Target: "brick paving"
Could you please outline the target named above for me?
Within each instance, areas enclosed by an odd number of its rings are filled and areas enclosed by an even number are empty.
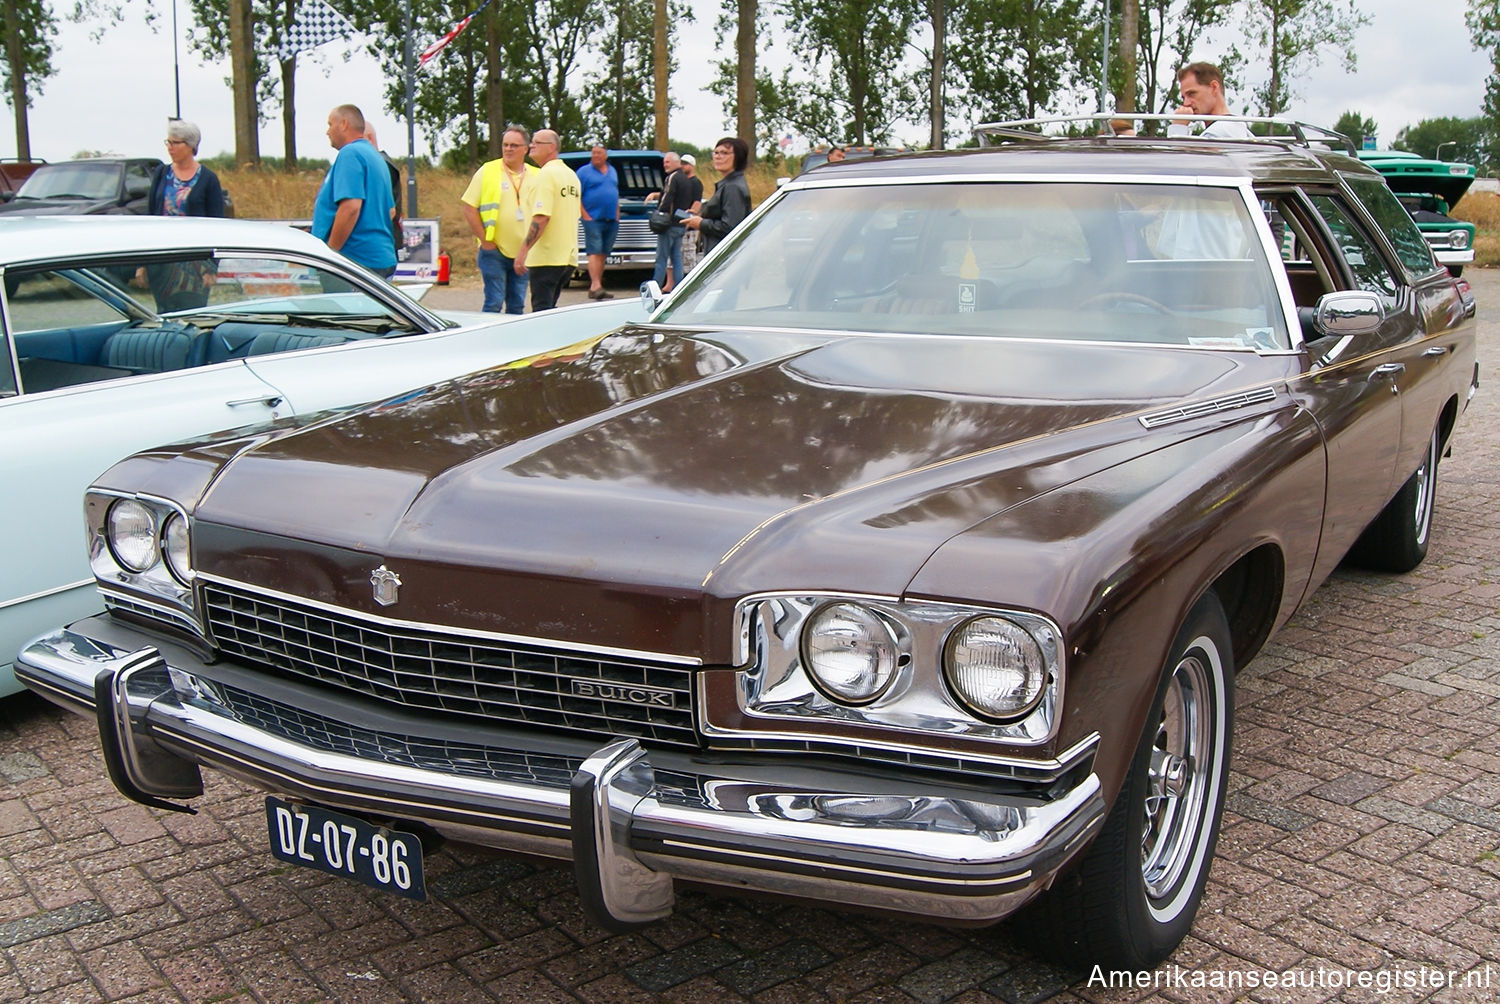
[[[158,812],[123,800],[104,777],[94,726],[26,694],[0,702],[0,1000],[173,1002],[420,1001],[898,1001],[1280,1002],[1493,1001],[1500,997],[1500,490],[1500,325],[1481,318],[1482,387],[1443,466],[1432,552],[1417,572],[1396,578],[1341,569],[1240,678],[1232,792],[1206,900],[1193,932],[1148,988],[1109,987],[1039,962],[1016,947],[1006,928],[955,930],[794,905],[685,892],[673,917],[630,934],[608,935],[584,919],[567,869],[442,851],[429,861],[430,902],[418,904],[274,861],[266,850],[262,795],[210,772],[197,817]],[[1469,272],[1481,304],[1500,304],[1500,272]],[[1267,987],[1266,970],[1300,985]]]

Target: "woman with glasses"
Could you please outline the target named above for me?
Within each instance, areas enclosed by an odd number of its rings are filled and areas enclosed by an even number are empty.
[[[703,254],[707,254],[731,231],[750,214],[751,203],[749,189],[744,173],[749,153],[748,144],[736,137],[726,137],[719,140],[712,153],[713,166],[721,175],[712,196],[702,204],[700,215],[687,217],[684,221],[686,228],[698,230],[702,236]]]
[[[188,120],[174,119],[169,121],[165,143],[170,163],[158,168],[153,178],[148,207],[152,215],[214,217],[221,218],[226,215],[223,191],[217,176],[196,160],[201,135],[197,126]]]
[[[223,189],[216,174],[195,159],[202,136],[197,126],[188,120],[172,119],[168,124],[165,144],[170,162],[157,169],[153,176],[147,206],[150,215],[171,216],[226,217]],[[144,277],[155,299],[158,311],[162,313],[204,307],[216,278],[216,269],[212,259],[206,260],[157,264],[146,268]]]

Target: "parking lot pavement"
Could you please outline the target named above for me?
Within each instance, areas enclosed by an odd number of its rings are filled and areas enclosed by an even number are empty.
[[[440,311],[445,309],[479,311],[483,304],[483,291],[479,277],[475,275],[444,286],[433,285],[423,296],[421,302],[430,309]],[[604,287],[617,298],[638,297],[641,282],[651,277],[649,272],[631,271],[605,273]],[[586,281],[575,280],[567,285],[559,295],[558,306],[564,306],[588,302]],[[526,310],[530,310],[529,293]]]
[[[1500,303],[1500,272],[1469,272],[1481,305],[1481,388],[1443,465],[1432,551],[1417,572],[1397,577],[1341,570],[1240,676],[1232,790],[1207,898],[1191,936],[1146,987],[1043,965],[1016,948],[1006,928],[955,930],[789,904],[684,891],[676,915],[630,934],[609,935],[584,920],[569,869],[442,851],[429,860],[429,903],[391,898],[345,880],[280,865],[268,852],[262,795],[213,773],[193,817],[148,809],[120,797],[104,776],[94,726],[26,694],[0,703],[0,1001],[587,1001],[1045,1001],[1493,1001],[1500,997],[1500,452],[1500,329],[1482,305]]]

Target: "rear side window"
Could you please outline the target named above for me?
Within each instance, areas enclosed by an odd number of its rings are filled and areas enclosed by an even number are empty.
[[[1347,183],[1383,232],[1388,236],[1402,265],[1412,276],[1425,276],[1439,267],[1420,231],[1406,210],[1382,180],[1363,178],[1346,178]]]

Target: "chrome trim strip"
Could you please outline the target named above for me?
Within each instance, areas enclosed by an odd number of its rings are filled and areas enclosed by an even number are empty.
[[[798,179],[788,183],[779,191],[793,191],[835,187],[876,187],[938,184],[942,185],[984,183],[1027,183],[1142,185],[1168,185],[1180,187],[1212,187],[1241,188],[1250,184],[1252,179],[1246,175],[1231,174],[1219,175],[1087,173],[1025,172],[1012,173],[990,171],[965,173],[935,173],[875,178],[868,176],[847,180],[839,178],[836,172],[829,172],[820,177],[811,173],[804,180]]]
[[[1138,419],[1146,429],[1152,429],[1226,411],[1241,409],[1254,404],[1270,402],[1277,398],[1277,392],[1274,387],[1267,387],[1196,403],[1192,403],[1142,416]]]
[[[423,631],[456,638],[476,638],[564,652],[607,656],[695,667],[704,665],[701,658],[573,642],[551,638],[542,638],[471,629],[460,629],[450,626],[381,616],[270,589],[260,585],[198,571],[195,579],[232,587],[272,599],[309,606],[323,611],[370,621],[390,627]],[[379,556],[371,554],[371,560],[379,560]]]
[[[97,583],[91,578],[85,579],[22,596],[0,602],[0,611],[34,601],[80,588],[93,586]]]

